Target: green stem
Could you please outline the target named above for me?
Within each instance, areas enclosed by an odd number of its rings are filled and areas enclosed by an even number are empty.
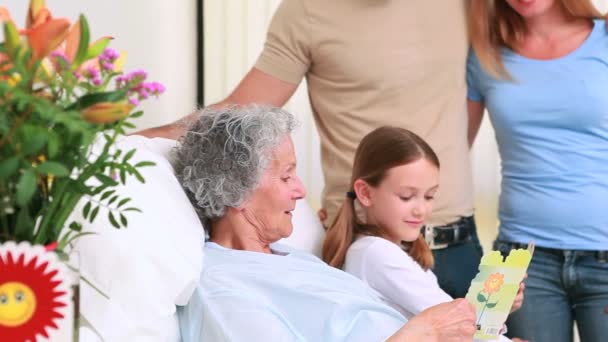
[[[0,197],[0,216],[2,219],[2,224],[1,222],[3,234],[0,236],[6,236],[6,240],[8,240],[10,236],[10,231],[9,224],[7,209],[4,204],[4,200]],[[0,194],[5,192],[4,191],[4,187],[5,188],[4,184],[0,184]],[[0,242],[5,241],[4,239],[0,238]]]
[[[71,193],[68,198],[63,202],[65,202],[62,206],[58,214],[57,213],[57,218],[56,222],[60,222],[62,224],[58,224],[54,227],[51,227],[52,235],[52,240],[58,240],[61,230],[64,226],[69,216],[82,196],[82,194],[78,193]]]
[[[488,297],[486,301],[485,300],[484,309],[483,307],[482,311],[479,316],[477,324],[479,325],[481,321],[481,319],[486,308],[487,308],[487,303],[488,305],[491,295],[492,294],[488,294]]]
[[[66,189],[69,183],[69,179],[66,179],[59,182],[57,178],[53,187],[52,193],[49,197],[53,198],[50,205],[47,210],[42,213],[42,221],[36,234],[34,240],[34,244],[43,244],[47,242],[46,240],[48,235],[48,228],[50,224],[59,224],[59,222],[55,221],[54,217],[56,213],[60,208],[63,198],[66,194]]]

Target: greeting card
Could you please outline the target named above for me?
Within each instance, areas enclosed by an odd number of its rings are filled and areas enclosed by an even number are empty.
[[[493,251],[483,256],[479,268],[479,272],[473,280],[466,296],[467,300],[476,307],[477,314],[477,331],[474,339],[487,340],[493,340],[498,339],[516,296],[520,283],[523,279],[532,257],[534,245],[530,243],[527,249],[513,249],[505,259],[499,251]]]

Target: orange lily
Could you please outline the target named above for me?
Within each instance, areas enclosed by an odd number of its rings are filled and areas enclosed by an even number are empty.
[[[129,114],[133,107],[131,104],[127,103],[100,102],[89,107],[81,111],[81,113],[84,119],[90,122],[98,124],[105,124],[114,122],[119,120],[125,117]]]
[[[68,32],[69,26],[69,20],[61,18],[57,19],[53,18],[50,12],[46,7],[44,0],[31,0],[28,12],[26,29],[21,32],[27,36],[30,47],[32,51],[32,62],[42,59],[63,42]]]
[[[33,61],[36,61],[48,55],[51,51],[59,46],[64,40],[67,35],[69,27],[69,21],[66,19],[51,19],[43,23],[26,31],[29,43],[33,53]]]
[[[97,57],[106,47],[113,38],[105,35],[104,37],[100,38],[88,46],[87,53],[84,60],[75,62],[84,62],[80,65],[76,65],[74,69],[81,71],[93,68],[99,71],[99,63]],[[63,52],[63,53],[69,63],[74,63],[77,56],[76,57],[81,40],[81,25],[80,20],[77,20],[71,27],[66,37],[64,46],[57,51]]]

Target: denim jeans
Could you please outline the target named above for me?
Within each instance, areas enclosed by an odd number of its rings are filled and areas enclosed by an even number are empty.
[[[447,293],[454,298],[464,298],[470,286],[472,280],[478,272],[478,268],[483,252],[477,234],[474,220],[470,220],[470,229],[472,233],[471,238],[467,241],[452,245],[442,249],[437,249],[432,251],[435,259],[435,264],[433,271],[438,279],[439,286]]]
[[[576,321],[580,336],[581,342],[593,342],[608,341],[608,263],[598,258],[597,253],[586,251],[545,249],[537,247],[528,270],[528,277],[525,283],[524,302],[522,308],[510,316],[507,322],[509,336],[522,338],[534,342],[573,342],[573,322]],[[493,248],[507,254],[515,245],[497,240]]]

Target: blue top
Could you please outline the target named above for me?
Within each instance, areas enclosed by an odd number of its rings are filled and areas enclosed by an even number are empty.
[[[221,341],[383,341],[403,326],[407,321],[401,314],[381,301],[378,294],[357,278],[326,264],[314,256],[279,245],[272,245],[273,254],[268,254],[228,249],[214,243],[206,243],[204,249],[204,265],[199,284],[187,306],[178,308],[181,337],[184,342]]]
[[[468,99],[486,104],[495,133],[502,162],[502,184],[499,207],[500,230],[498,238],[505,241],[526,243],[533,239],[537,246],[562,249],[597,250],[608,250],[608,34],[603,20],[595,20],[592,32],[580,47],[566,56],[551,60],[537,60],[524,57],[508,49],[501,50],[504,65],[515,81],[498,80],[483,71],[473,51],[469,55],[467,67]]]

